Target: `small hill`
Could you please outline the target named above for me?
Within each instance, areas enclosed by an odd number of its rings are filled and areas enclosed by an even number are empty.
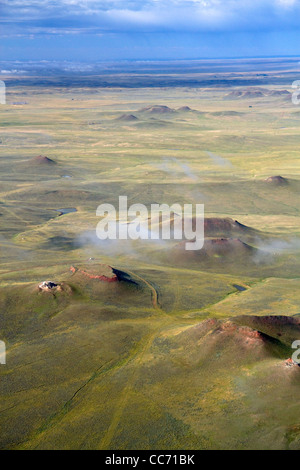
[[[70,270],[77,279],[87,281],[91,280],[94,281],[99,281],[111,283],[112,282],[123,282],[138,285],[138,282],[131,277],[132,276],[124,271],[122,271],[114,268],[108,265],[94,262],[88,264],[75,266],[71,266]]]
[[[213,218],[205,218],[204,223],[204,229],[205,237],[229,237],[234,235],[238,236],[245,235],[254,235],[257,231],[257,230],[242,224],[235,220],[229,217],[223,218],[211,217]],[[196,229],[196,224],[197,220],[194,216],[192,219],[192,228],[194,232]],[[174,224],[175,218],[171,217],[170,221],[170,225],[172,230],[174,229]],[[165,222],[160,221],[159,224],[161,226],[165,225],[169,222]],[[182,221],[182,228],[184,228],[184,221]]]
[[[211,116],[230,116],[234,117],[236,116],[238,117],[243,115],[243,113],[235,111],[218,111],[210,113]]]
[[[272,315],[266,316],[245,315],[236,317],[231,320],[240,325],[241,324],[260,331],[262,333],[274,338],[278,340],[283,344],[290,348],[292,343],[300,338],[300,319],[295,317],[285,316]]]
[[[260,98],[265,96],[263,92],[259,91],[252,90],[254,91],[248,91],[243,94],[243,98]]]
[[[153,114],[170,114],[175,112],[175,111],[167,106],[163,105],[153,105],[155,106],[149,106],[141,109],[138,111],[142,113]]]
[[[151,305],[151,294],[137,280],[128,273],[114,268],[112,266],[95,261],[91,261],[83,264],[75,264],[70,267],[70,275],[67,282],[72,286],[75,292],[78,292],[86,298],[97,300],[101,299],[110,304],[121,303],[125,305],[131,304],[143,304]]]
[[[29,159],[29,164],[30,163],[34,165],[45,165],[43,166],[50,165],[56,165],[57,163],[57,162],[53,160],[46,156],[40,155],[35,157],[30,160]]]
[[[100,281],[107,282],[117,282],[118,278],[114,271],[112,267],[104,264],[99,264],[95,265],[88,266],[90,265],[72,266],[70,267],[70,271],[79,278],[90,280]]]
[[[267,96],[282,97],[289,99],[291,94],[288,90],[271,90],[260,88],[252,88],[252,87],[245,90],[235,90],[231,92],[224,97],[225,100],[236,99],[260,98],[263,97]]]
[[[269,177],[265,180],[266,182],[275,186],[287,186],[289,183],[287,179],[279,175],[275,176],[273,176]]]
[[[183,106],[179,108],[178,107],[177,111],[182,112],[187,112],[194,111],[188,106]]]
[[[214,238],[205,240],[204,247],[203,246],[204,255],[210,257],[217,255],[218,256],[234,256],[237,254],[251,255],[256,249],[237,238]]]
[[[174,258],[179,261],[189,261],[202,262],[216,260],[234,260],[236,261],[244,259],[250,260],[256,254],[258,250],[250,245],[242,241],[238,238],[213,238],[211,239],[205,239],[203,248],[199,250],[186,250],[186,241],[183,241],[177,244],[173,249]]]
[[[72,290],[70,286],[64,282],[57,283],[52,281],[44,281],[39,284],[37,288],[39,292],[50,294],[54,295],[55,296],[59,294],[65,294],[70,295],[72,294]]]
[[[122,115],[115,120],[129,122],[136,121],[139,119],[134,115],[132,114],[124,114]]]
[[[284,96],[288,97],[292,94],[287,90],[274,90],[269,93],[273,96]]]
[[[204,227],[205,235],[210,237],[220,233],[224,234],[223,235],[235,233],[251,233],[255,231],[255,230],[247,226],[242,224],[236,220],[229,218],[206,218],[204,221]]]
[[[243,93],[243,92],[236,90],[231,92],[227,95],[226,95],[224,99],[237,99],[241,97],[242,97]]]
[[[263,89],[254,88],[250,88],[246,91],[238,90],[234,90],[224,97],[225,101],[227,99],[239,99],[260,98],[265,96],[265,93]]]
[[[236,366],[245,363],[260,361],[269,358],[276,358],[284,361],[288,359],[291,353],[291,349],[279,339],[260,330],[260,324],[253,321],[252,323],[250,317],[246,318],[241,316],[230,320],[223,320],[209,319],[189,328],[174,338],[174,342],[179,346],[185,344],[188,350],[187,353],[195,360],[207,360],[210,356],[209,366],[213,369],[226,366]],[[219,351],[218,356],[210,354],[213,351]],[[285,325],[282,324],[282,332],[284,335]],[[264,316],[260,321],[264,323]],[[202,345],[197,349],[196,345]],[[278,324],[281,324],[279,319]]]

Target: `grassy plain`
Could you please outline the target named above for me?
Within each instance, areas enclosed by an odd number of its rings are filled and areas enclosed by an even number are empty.
[[[291,72],[267,71],[265,80],[253,72],[242,74],[237,87],[234,74],[226,74],[226,82],[204,86],[129,86],[139,78],[136,74],[125,76],[128,86],[119,86],[108,76],[106,87],[86,86],[84,79],[61,84],[55,77],[48,81],[6,77],[7,105],[0,105],[0,255],[0,339],[7,344],[7,365],[0,365],[0,447],[6,449],[300,449],[300,368],[288,361],[293,352],[291,342],[300,338],[300,210],[300,110],[283,91],[291,91]],[[242,249],[235,241],[228,250],[188,256],[169,243],[140,242],[100,243],[95,236],[97,206],[103,202],[118,205],[118,195],[127,195],[129,204],[176,203],[204,203],[206,218],[231,218],[246,226],[246,230],[233,229],[229,234],[216,227],[208,237],[238,239],[251,248]],[[70,265],[105,263],[129,274],[134,282],[109,283],[84,279],[70,273]],[[73,291],[54,295],[39,291],[37,287],[44,280],[67,283]],[[37,155],[45,155],[57,164],[37,163]],[[160,85],[175,77],[166,73],[159,78]],[[77,208],[77,212],[59,215],[61,208]],[[281,175],[287,184],[266,178]]]

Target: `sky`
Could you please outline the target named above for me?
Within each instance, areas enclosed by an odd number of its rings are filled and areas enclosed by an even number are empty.
[[[28,0],[0,0],[0,60],[49,60],[92,61],[125,60],[129,59],[146,60],[191,59],[237,57],[300,56],[300,0]]]

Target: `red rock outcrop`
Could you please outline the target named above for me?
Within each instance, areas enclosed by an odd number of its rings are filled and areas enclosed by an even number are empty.
[[[117,276],[114,272],[112,267],[107,265],[101,264],[96,265],[98,266],[84,267],[78,267],[72,266],[70,267],[70,271],[74,274],[80,274],[92,280],[98,280],[106,282],[115,282],[119,281]]]

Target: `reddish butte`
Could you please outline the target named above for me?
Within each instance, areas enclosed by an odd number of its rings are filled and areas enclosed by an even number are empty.
[[[110,282],[114,282],[118,281],[118,277],[114,274],[110,277],[103,275],[98,275],[92,274],[80,269],[77,270],[74,266],[71,266],[70,270],[72,271],[70,272],[76,273],[77,271],[91,279],[102,280],[100,281]]]

